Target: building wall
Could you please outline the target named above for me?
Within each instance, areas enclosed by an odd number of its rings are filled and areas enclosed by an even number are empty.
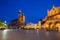
[[[53,6],[51,10],[48,10],[48,14],[43,21],[45,21],[45,23],[41,26],[45,28],[51,27],[50,28],[56,27],[60,27],[60,7],[57,7]],[[58,21],[58,22],[57,23],[57,21]]]

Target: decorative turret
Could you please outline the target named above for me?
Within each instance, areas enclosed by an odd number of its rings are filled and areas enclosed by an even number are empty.
[[[21,10],[19,10],[18,13],[18,17],[23,16],[23,14]]]

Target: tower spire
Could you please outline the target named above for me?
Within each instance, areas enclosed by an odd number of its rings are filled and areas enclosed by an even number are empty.
[[[18,15],[23,13],[22,12],[20,9],[18,12]]]
[[[20,9],[18,12],[22,12]]]

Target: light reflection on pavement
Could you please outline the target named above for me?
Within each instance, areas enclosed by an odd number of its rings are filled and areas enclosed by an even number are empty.
[[[5,30],[0,30],[0,40],[60,40],[60,32],[52,31],[54,32],[50,31],[40,30],[17,30],[13,29],[15,30],[11,29],[7,29]]]

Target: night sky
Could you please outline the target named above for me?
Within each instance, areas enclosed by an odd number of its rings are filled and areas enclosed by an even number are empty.
[[[45,17],[47,14],[47,10],[52,8],[53,5],[58,6],[60,6],[60,0],[0,0],[0,19],[5,20],[8,22],[10,22],[10,21],[15,19],[18,18],[18,10],[22,10],[23,14],[26,16],[26,20],[27,24],[29,22],[37,23],[40,18],[43,18],[41,19],[45,18]]]

